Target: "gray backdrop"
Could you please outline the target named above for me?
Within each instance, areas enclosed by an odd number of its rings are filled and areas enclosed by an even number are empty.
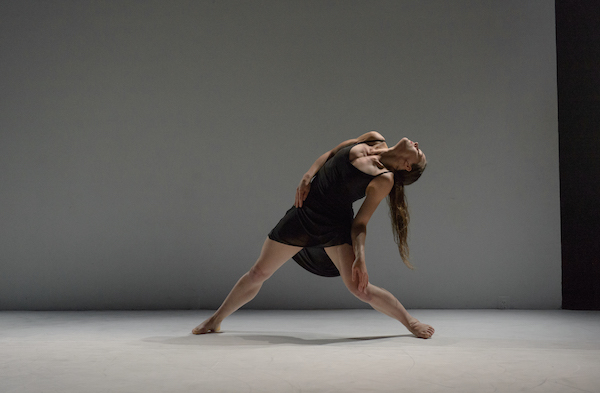
[[[558,153],[554,1],[113,1],[1,1],[0,5],[0,310],[215,308],[256,258],[267,234],[293,202],[296,184],[315,158],[342,141],[376,129],[393,143],[405,135],[418,142],[430,160],[423,178],[407,190],[412,217],[409,239],[414,273],[403,266],[392,239],[386,204],[382,204],[368,226],[367,260],[371,281],[392,291],[409,308],[497,308],[503,295],[514,308],[560,308],[561,297]],[[317,278],[290,261],[271,278],[249,308],[352,308],[365,306],[346,291],[340,279]]]

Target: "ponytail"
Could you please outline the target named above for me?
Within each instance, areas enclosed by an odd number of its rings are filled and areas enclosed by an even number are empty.
[[[411,171],[399,170],[394,172],[394,184],[388,196],[388,203],[390,210],[390,215],[394,240],[398,246],[399,252],[402,260],[406,266],[412,270],[415,270],[409,260],[409,250],[407,240],[408,230],[408,226],[410,219],[404,191],[404,187],[415,182],[421,175],[426,167],[426,163],[422,165],[418,164],[412,165]]]

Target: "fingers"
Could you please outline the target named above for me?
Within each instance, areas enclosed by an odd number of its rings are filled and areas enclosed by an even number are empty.
[[[302,192],[298,188],[296,195],[296,201],[295,206],[298,208],[302,207],[303,202],[304,198],[302,196]]]
[[[294,207],[298,208],[302,207],[303,203],[303,202],[306,198],[307,193],[302,190],[300,186],[299,186],[296,191]]]
[[[369,281],[367,272],[362,272],[358,269],[353,269],[352,272],[352,281],[354,282],[358,281],[358,285],[357,287],[359,291],[364,293],[366,290]]]
[[[294,206],[297,208],[301,208],[308,195],[308,190],[306,189],[302,189],[298,186],[296,193]]]
[[[361,292],[365,293],[368,285],[368,274],[365,272],[360,275],[360,276],[358,288]]]

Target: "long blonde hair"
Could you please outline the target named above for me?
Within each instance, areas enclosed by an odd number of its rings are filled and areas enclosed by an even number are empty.
[[[427,164],[422,164],[418,163],[412,165],[411,171],[399,170],[394,172],[394,184],[388,196],[388,203],[390,210],[390,214],[394,239],[398,247],[400,255],[405,265],[412,270],[414,268],[409,260],[409,252],[407,240],[408,230],[408,226],[410,219],[404,191],[404,187],[413,183],[421,176]]]

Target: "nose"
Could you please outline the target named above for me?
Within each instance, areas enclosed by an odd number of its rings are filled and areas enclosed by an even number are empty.
[[[417,150],[419,145],[418,142],[414,142],[415,148],[416,146]]]

